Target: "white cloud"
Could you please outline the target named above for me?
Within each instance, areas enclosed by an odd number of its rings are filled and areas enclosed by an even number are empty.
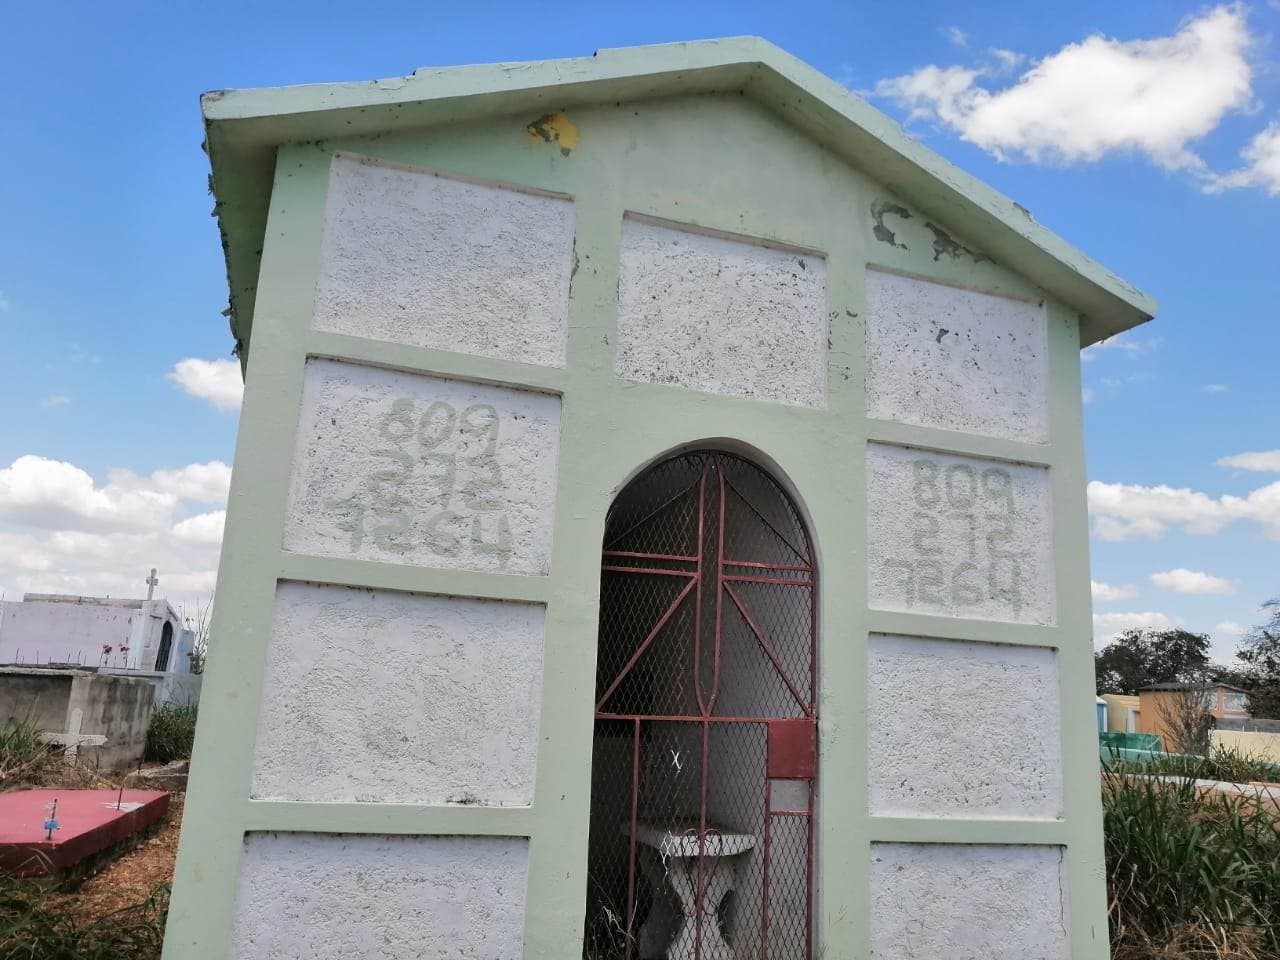
[[[1257,187],[1266,191],[1269,196],[1280,197],[1280,120],[1273,123],[1256,135],[1240,154],[1245,165],[1239,169],[1223,175],[1211,176],[1205,186],[1207,192],[1216,193],[1229,189]]]
[[[1082,387],[1082,400],[1085,405],[1091,404],[1095,398],[1095,392],[1093,388],[1089,387]]]
[[[186,358],[178,362],[166,376],[187,393],[207,401],[221,412],[235,412],[240,408],[243,392],[243,385],[239,361],[227,359],[205,360],[197,358]]]
[[[1095,359],[1100,352],[1118,350],[1129,357],[1138,357],[1158,350],[1163,344],[1163,338],[1158,336],[1148,337],[1141,337],[1125,332],[1092,344],[1081,351],[1081,360],[1086,361]]]
[[[1244,497],[1225,495],[1219,498],[1187,488],[1175,488],[1164,485],[1148,486],[1091,481],[1087,488],[1090,513],[1094,520],[1093,531],[1102,540],[1158,539],[1173,528],[1195,535],[1214,535],[1232,522],[1243,520],[1257,524],[1265,536],[1280,540],[1280,480],[1255,490]]]
[[[1204,170],[1203,161],[1192,151],[1192,143],[1214,130],[1228,113],[1249,108],[1252,96],[1252,70],[1247,56],[1252,42],[1242,4],[1221,5],[1183,22],[1174,34],[1145,40],[1119,40],[1096,34],[1065,47],[1036,62],[1011,85],[996,90],[978,83],[995,72],[988,68],[926,66],[913,73],[879,82],[875,94],[893,99],[916,119],[934,119],[998,158],[1022,157],[1032,162],[1093,162],[1113,152],[1137,152],[1166,169]]]
[[[1143,629],[1169,629],[1177,626],[1176,621],[1162,612],[1124,612],[1093,614],[1094,635],[1096,639],[1109,640],[1126,630]]]
[[[1219,394],[1229,392],[1230,388],[1228,385],[1220,384],[1207,384],[1201,387],[1202,392],[1209,394]]]
[[[954,25],[941,28],[941,32],[952,45],[959,48],[965,48],[968,44],[968,34],[964,30],[957,26]]]
[[[68,395],[56,394],[45,398],[40,402],[40,406],[46,409],[62,407],[70,405],[71,399]]]
[[[1235,637],[1239,637],[1245,634],[1246,628],[1237,622],[1228,620],[1221,622],[1214,626],[1212,633]]]
[[[1172,570],[1154,573],[1150,577],[1151,582],[1160,589],[1185,594],[1230,595],[1236,592],[1236,586],[1229,580],[1199,571],[1194,571],[1184,568],[1178,568]]]
[[[220,546],[227,512],[221,510],[192,516],[173,525],[172,534],[180,540],[188,543],[215,546]]]
[[[1260,472],[1280,472],[1280,449],[1275,450],[1246,452],[1225,457],[1216,461],[1217,466],[1228,468]]]
[[[229,467],[218,460],[155,471],[146,477],[125,469],[110,470],[105,483],[99,483],[86,471],[70,463],[27,454],[0,471],[0,592],[13,600],[25,592],[61,592],[101,596],[136,597],[145,595],[144,577],[152,566],[160,570],[159,594],[179,603],[207,597],[215,582]],[[191,515],[193,506],[204,504],[215,509]]]
[[[1138,588],[1131,584],[1115,586],[1101,582],[1091,580],[1092,597],[1095,602],[1110,602],[1135,598],[1139,592]]]

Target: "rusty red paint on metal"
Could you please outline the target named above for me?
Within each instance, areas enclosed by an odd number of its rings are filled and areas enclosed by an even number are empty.
[[[808,780],[816,777],[816,723],[809,719],[797,720],[771,720],[768,724],[767,759],[767,776],[772,779],[789,779]]]
[[[681,960],[812,955],[816,738],[816,571],[809,536],[791,500],[767,474],[741,457],[699,450],[671,458],[643,473],[619,495],[609,515],[603,552],[585,954],[590,956]],[[770,811],[768,786],[773,778],[811,780],[807,809]],[[733,890],[733,909],[721,913]]]

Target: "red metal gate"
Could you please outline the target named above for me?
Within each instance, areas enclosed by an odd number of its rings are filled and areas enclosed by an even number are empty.
[[[788,496],[767,474],[745,459],[719,451],[681,453],[647,470],[618,496],[608,518],[603,553],[584,957],[588,960],[811,960],[816,756],[816,571],[808,532]]]

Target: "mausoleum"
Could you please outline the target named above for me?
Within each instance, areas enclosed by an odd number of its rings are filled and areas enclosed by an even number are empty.
[[[608,51],[575,60],[420,70],[386,81],[205,94],[203,110],[245,392],[202,708],[166,943],[167,960],[463,957],[481,960],[1103,959],[1108,951],[1094,702],[1079,350],[1151,318],[1153,302],[1041,226],[1027,210],[940,159],[846,89],[760,39],[734,39]]]

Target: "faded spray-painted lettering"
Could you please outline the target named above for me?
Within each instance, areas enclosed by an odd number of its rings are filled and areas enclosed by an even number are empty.
[[[397,554],[409,553],[413,536],[412,513],[422,510],[429,512],[420,541],[426,550],[443,557],[458,557],[464,550],[497,557],[499,566],[506,568],[512,552],[511,525],[500,494],[504,482],[497,454],[501,417],[491,403],[472,404],[460,411],[443,400],[432,400],[422,409],[411,397],[394,399],[378,424],[378,438],[386,445],[371,454],[385,465],[367,476],[361,496],[339,499],[330,506],[344,515],[338,526],[350,535],[350,553],[358,553],[368,537],[380,549]],[[432,495],[425,501],[414,498],[424,484]],[[424,483],[411,483],[418,476]]]
[[[543,574],[548,571],[559,421],[559,399],[510,389],[314,360],[308,366],[285,548],[318,554],[471,569]]]
[[[1054,612],[1047,473],[1042,469],[872,444],[868,454],[869,584],[872,604],[880,608],[1037,623],[1052,623]]]

